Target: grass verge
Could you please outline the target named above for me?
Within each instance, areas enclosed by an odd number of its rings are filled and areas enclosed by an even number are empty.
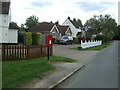
[[[78,61],[70,58],[66,58],[58,56],[51,56],[50,59],[50,61],[54,61],[65,62],[73,62]],[[44,59],[47,59],[47,57],[44,57]]]
[[[81,50],[100,50],[106,47],[112,43],[111,41],[110,41],[106,43],[101,45],[88,48],[84,49]],[[72,50],[77,50],[78,47],[74,47],[72,48],[68,48]]]
[[[14,61],[10,61],[2,62],[2,77],[3,75],[2,80],[3,80],[2,84],[3,88],[13,88],[20,87],[25,84],[36,78],[40,78],[47,74],[47,72],[51,71],[55,69],[56,68],[47,62],[47,57],[43,57],[43,58],[32,59],[30,60]],[[66,58],[55,56],[51,56],[50,59],[51,63],[53,61],[59,61],[72,62],[77,61],[72,59]]]

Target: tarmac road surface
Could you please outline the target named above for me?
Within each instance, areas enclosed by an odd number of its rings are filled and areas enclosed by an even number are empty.
[[[120,41],[114,41],[111,45],[97,53],[93,59],[92,57],[92,60],[88,63],[87,63],[86,67],[76,73],[72,76],[57,87],[58,88],[118,88],[118,51],[120,51]],[[119,44],[119,49],[118,47]],[[120,54],[119,57],[120,59]]]

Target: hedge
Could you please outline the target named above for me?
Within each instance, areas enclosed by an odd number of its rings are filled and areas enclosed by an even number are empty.
[[[106,35],[97,35],[95,39],[98,40],[102,40],[102,42],[103,44],[109,41],[110,41],[110,36]]]
[[[27,33],[23,33],[24,37],[24,44],[27,46],[31,46],[32,44],[32,33],[30,32],[25,32]]]
[[[79,42],[79,39],[81,38],[75,37],[72,39],[75,41],[72,41],[76,44],[80,43]]]
[[[32,33],[32,45],[40,45],[41,43],[41,33]]]
[[[52,42],[53,44],[57,44],[58,42],[58,38],[52,38]]]

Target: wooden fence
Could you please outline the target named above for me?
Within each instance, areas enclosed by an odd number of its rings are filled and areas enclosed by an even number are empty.
[[[43,57],[47,56],[48,51],[47,50],[48,47],[44,45],[34,46],[17,46],[3,45],[2,48],[2,60],[4,61],[13,60],[17,60],[30,59]],[[52,55],[52,47],[49,47],[49,51],[51,51],[49,53],[51,57]]]

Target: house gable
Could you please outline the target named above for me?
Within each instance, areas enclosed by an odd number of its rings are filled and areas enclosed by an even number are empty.
[[[72,34],[72,32],[70,28],[68,28],[65,33],[66,33],[66,34],[71,36]]]
[[[75,24],[73,24],[72,20],[71,20],[67,18],[62,25],[65,26],[69,26],[71,30],[72,34],[72,37],[76,37],[77,33],[82,31],[79,29],[81,28],[76,28]],[[77,25],[77,27],[78,27],[78,26]]]
[[[50,32],[55,32],[59,33],[59,31],[56,25],[54,25]]]

